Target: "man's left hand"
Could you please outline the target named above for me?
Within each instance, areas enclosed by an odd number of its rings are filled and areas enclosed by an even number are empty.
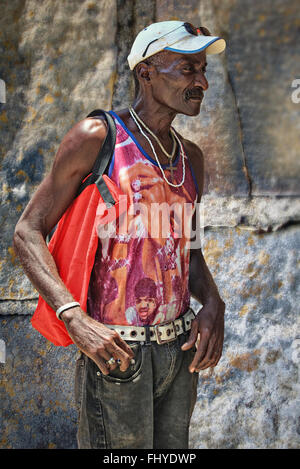
[[[191,373],[200,371],[210,367],[215,367],[218,363],[221,357],[222,353],[224,337],[224,321],[225,303],[219,298],[209,302],[203,306],[192,323],[191,331],[187,342],[181,346],[183,351],[191,349],[197,341],[199,333],[200,337],[197,346],[197,350],[193,360],[189,367]]]

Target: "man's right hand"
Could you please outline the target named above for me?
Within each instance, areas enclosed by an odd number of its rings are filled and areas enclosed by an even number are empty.
[[[71,338],[76,346],[85,354],[93,360],[104,375],[106,375],[118,365],[117,363],[113,365],[107,365],[107,361],[112,357],[120,362],[120,371],[125,371],[128,367],[134,355],[130,347],[120,336],[116,331],[110,329],[104,325],[90,317],[78,307],[66,311],[61,314],[61,317]]]

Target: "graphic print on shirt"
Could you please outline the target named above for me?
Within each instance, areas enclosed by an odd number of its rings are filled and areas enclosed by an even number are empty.
[[[118,116],[112,112],[115,119],[117,130],[115,153],[109,172],[109,176],[129,199],[129,209],[116,220],[106,224],[96,222],[99,239],[99,244],[90,283],[88,301],[88,311],[93,318],[105,324],[134,325],[153,325],[169,320],[173,320],[184,312],[189,306],[190,297],[188,285],[189,269],[189,251],[188,247],[189,229],[197,195],[195,184],[187,159],[185,159],[185,183],[176,189],[166,183],[156,162],[142,148]],[[181,182],[183,169],[180,151],[172,165],[177,167],[174,173],[175,185]],[[170,180],[170,171],[165,170],[166,177]]]

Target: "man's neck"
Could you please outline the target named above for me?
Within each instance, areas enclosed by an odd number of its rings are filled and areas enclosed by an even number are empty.
[[[132,106],[134,110],[138,115],[139,117],[154,134],[159,138],[163,138],[169,135],[170,129],[172,122],[176,116],[176,112],[175,112],[156,102],[153,102],[150,104],[137,98],[133,103]]]

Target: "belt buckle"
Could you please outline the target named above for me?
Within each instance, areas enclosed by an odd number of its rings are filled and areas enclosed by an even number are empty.
[[[166,321],[164,322],[159,324],[154,326],[154,327],[156,334],[157,342],[160,344],[168,343],[176,339],[177,337],[176,325],[175,325],[174,321]],[[161,339],[160,336],[159,331],[158,329],[162,326],[166,326],[168,325],[172,325],[174,334],[175,334],[174,337],[172,337],[168,339]],[[167,332],[168,334],[168,329]]]

